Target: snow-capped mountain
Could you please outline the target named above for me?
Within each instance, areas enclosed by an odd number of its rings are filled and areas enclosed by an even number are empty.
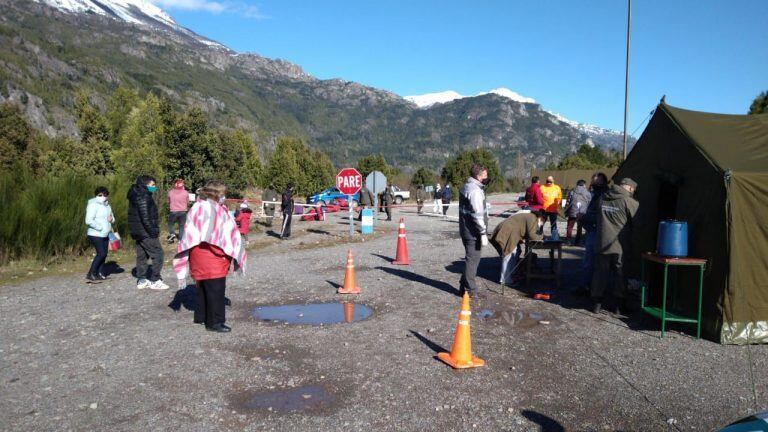
[[[149,26],[162,29],[171,30],[209,46],[225,47],[215,42],[201,36],[177,24],[170,15],[159,7],[147,0],[33,0],[39,3],[43,3],[69,13],[86,14],[90,13],[124,21],[133,24]]]
[[[537,103],[533,98],[526,97],[506,88],[498,88],[486,92],[482,92],[472,96],[464,96],[452,90],[441,92],[410,96],[403,97],[421,108],[427,108],[437,104],[447,103],[451,101],[468,97],[475,97],[490,94],[494,94],[522,103]]]
[[[452,90],[435,93],[403,97],[408,101],[413,103],[423,109],[427,109],[436,105],[449,103],[456,100],[480,96],[488,94],[493,94],[504,97],[516,102],[523,103],[536,103],[535,99],[523,96],[518,93],[503,87],[484,92],[471,96],[466,96]],[[623,135],[621,131],[612,130],[589,124],[574,121],[554,112],[546,111],[553,116],[552,121],[562,123],[574,128],[587,135],[590,139],[587,143],[591,145],[597,145],[603,148],[614,148],[620,143]]]

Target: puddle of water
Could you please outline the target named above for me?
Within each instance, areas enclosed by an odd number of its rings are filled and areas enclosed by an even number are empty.
[[[363,320],[373,315],[373,310],[367,306],[350,302],[330,302],[328,303],[296,304],[276,306],[263,306],[257,307],[252,311],[252,316],[260,321],[307,325],[318,325],[344,323],[350,323]]]
[[[491,309],[483,309],[477,313],[478,317],[483,320],[491,320],[500,318],[507,324],[522,328],[531,328],[541,324],[548,325],[554,322],[554,319],[546,314],[540,312],[524,310],[504,310],[498,311]]]
[[[261,409],[270,411],[281,412],[286,412],[312,410],[319,409],[332,404],[336,399],[334,395],[323,386],[319,385],[308,385],[300,387],[262,392],[248,397],[243,404],[244,408],[251,410]]]

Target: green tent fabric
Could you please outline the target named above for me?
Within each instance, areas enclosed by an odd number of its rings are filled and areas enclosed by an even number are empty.
[[[578,180],[585,180],[589,186],[592,175],[598,172],[604,172],[609,179],[614,174],[618,168],[603,168],[591,170],[578,169],[558,170],[531,170],[531,177],[538,176],[543,184],[546,178],[550,175],[554,177],[556,184],[560,186],[563,190],[570,190],[574,188]]]
[[[703,304],[704,332],[708,338],[728,344],[768,343],[768,115],[726,115],[690,111],[670,106],[661,102],[642,135],[614,177],[614,181],[628,176],[639,183],[636,194],[640,207],[633,226],[633,246],[627,267],[630,274],[638,274],[640,252],[655,251],[658,222],[664,219],[676,219],[688,222],[689,240],[689,257],[707,258]],[[674,277],[680,293],[675,302],[684,310],[694,308],[696,275],[681,272]]]

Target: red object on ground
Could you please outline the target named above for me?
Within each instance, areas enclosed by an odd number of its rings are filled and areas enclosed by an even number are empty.
[[[534,294],[533,298],[537,300],[550,300],[550,295],[545,293],[537,293],[535,294]]]
[[[214,245],[204,242],[199,245],[191,249],[189,256],[189,263],[191,276],[195,280],[205,280],[226,277],[231,263],[232,258],[226,255],[222,249]]]
[[[343,195],[354,195],[362,188],[363,184],[362,175],[354,168],[344,168],[336,175],[336,186]]]
[[[342,294],[360,294],[361,290],[356,281],[354,261],[351,249],[348,252],[344,283],[343,287],[337,289],[337,293]]]
[[[401,218],[399,224],[398,238],[397,242],[396,257],[392,264],[399,265],[410,265],[407,246],[405,228],[404,220],[405,219]]]
[[[346,199],[342,198],[337,198],[337,204],[340,208],[344,207],[348,207],[348,202]]]
[[[341,211],[340,206],[331,204],[327,204],[329,205],[326,205],[326,213],[330,213],[337,212]]]

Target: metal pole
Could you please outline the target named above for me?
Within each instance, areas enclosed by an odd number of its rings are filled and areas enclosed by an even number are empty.
[[[353,195],[348,195],[349,218],[349,232],[350,236],[354,235],[353,211],[352,205]]]
[[[630,57],[631,35],[631,22],[632,0],[628,0],[627,36],[626,57],[625,80],[625,93],[624,116],[623,145],[623,159],[626,159],[628,151],[628,140],[627,133],[628,111],[629,87],[629,73]]]

